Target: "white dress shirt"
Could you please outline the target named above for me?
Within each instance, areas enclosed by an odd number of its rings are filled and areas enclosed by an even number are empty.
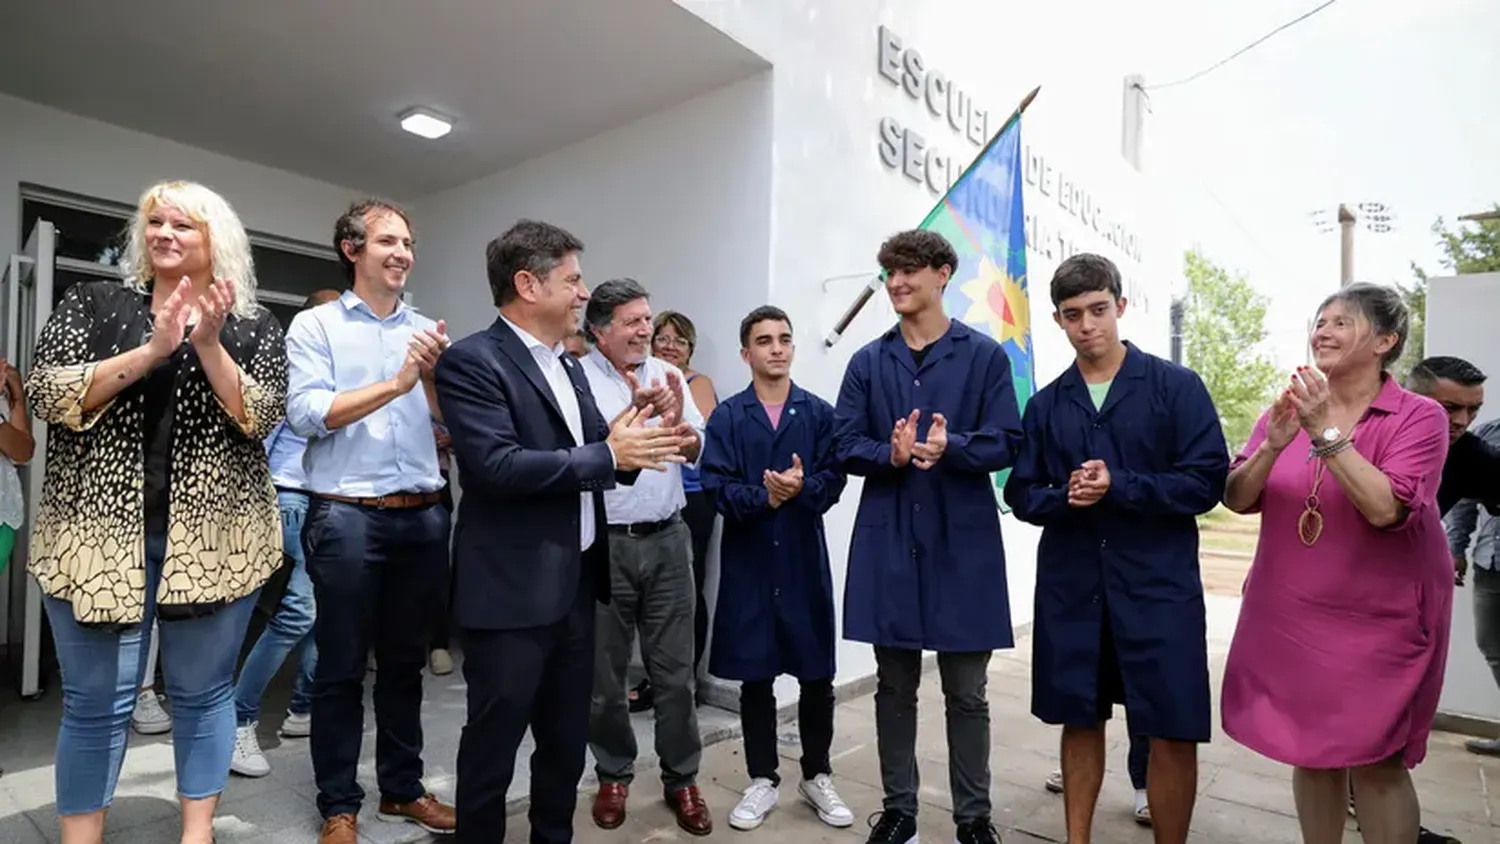
[[[577,444],[581,446],[585,444],[580,408],[577,395],[565,368],[577,365],[570,355],[566,355],[561,343],[550,350],[533,336],[502,315],[501,318],[528,348],[539,367],[561,411],[568,429]],[[592,492],[583,492],[580,497],[580,546],[583,551],[589,549],[595,540],[596,529],[593,496]],[[611,418],[611,414],[605,414],[605,419]]]
[[[683,508],[686,503],[679,464],[668,463],[665,471],[642,470],[635,485],[617,487],[604,493],[607,521],[612,526],[665,520]],[[583,366],[600,412],[607,419],[613,419],[633,402],[629,384],[600,351],[596,349],[583,359]],[[700,448],[704,434],[704,418],[686,387],[686,379],[678,368],[656,357],[648,357],[633,373],[641,388],[667,384],[668,373],[675,373],[683,384],[683,406],[682,421],[690,425],[699,438]],[[658,417],[647,422],[648,427],[661,424]]]

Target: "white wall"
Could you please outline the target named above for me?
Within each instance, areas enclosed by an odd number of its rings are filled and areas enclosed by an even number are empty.
[[[837,276],[874,272],[877,246],[890,233],[917,225],[939,197],[881,164],[877,150],[878,123],[888,115],[966,163],[979,149],[877,73],[877,26],[886,25],[925,57],[927,68],[939,70],[990,111],[990,131],[997,130],[1026,92],[1039,83],[1044,88],[1025,116],[1023,141],[1052,166],[1050,192],[1027,184],[1027,211],[1043,220],[1045,229],[1065,232],[1077,249],[1108,254],[1137,284],[1127,292],[1137,304],[1123,330],[1147,350],[1168,352],[1168,290],[1181,262],[1147,224],[1157,197],[1119,155],[1123,75],[1134,70],[1109,37],[1088,45],[1062,12],[1043,4],[1000,4],[979,0],[826,3],[780,0],[730,4],[712,0],[676,1],[768,58],[774,66],[775,148],[770,299],[795,319],[799,354],[793,376],[804,386],[833,402],[848,358],[895,319],[883,295],[878,293],[835,348],[825,351],[822,340],[869,277],[829,280]],[[1045,385],[1073,359],[1065,339],[1051,321],[1047,282],[1062,254],[1056,247],[1036,243],[1028,258],[1038,380]],[[1128,260],[1058,205],[1057,181],[1063,177],[1083,183],[1096,199],[1142,232],[1144,261]],[[1019,626],[1032,620],[1036,530],[1004,517],[1012,619]],[[836,594],[841,602],[849,537],[860,488],[856,481],[827,520]],[[842,642],[838,656],[840,682],[874,672],[869,646]]]
[[[723,395],[744,381],[744,368],[738,357],[737,323],[747,311],[766,302],[769,251],[771,142],[769,74],[762,74],[467,185],[414,202],[419,245],[411,292],[425,314],[448,320],[451,335],[462,336],[486,328],[496,317],[485,275],[484,246],[522,216],[563,225],[586,243],[582,263],[586,283],[592,287],[614,276],[637,278],[652,294],[653,310],[680,309],[694,320],[700,340],[693,365],[714,379]]]
[[[1492,376],[1500,372],[1500,342],[1496,342],[1494,328],[1500,321],[1500,272],[1430,279],[1427,296],[1425,355],[1449,355],[1464,358]],[[1476,645],[1471,578],[1469,586],[1456,590],[1446,672],[1439,710],[1444,713],[1500,722],[1500,690]],[[1495,417],[1500,403],[1491,399],[1476,422],[1483,422]],[[1500,383],[1492,377],[1491,384]]]
[[[357,194],[350,190],[70,114],[0,94],[0,246],[8,254],[21,246],[19,184],[24,182],[133,205],[144,190],[156,181],[170,178],[200,181],[223,195],[237,211],[247,228],[318,244],[329,242],[334,221]]]

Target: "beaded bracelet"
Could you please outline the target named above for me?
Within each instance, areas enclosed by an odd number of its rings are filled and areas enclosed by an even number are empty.
[[[1352,439],[1346,436],[1334,442],[1324,446],[1314,446],[1310,448],[1310,457],[1325,459],[1334,455],[1348,448],[1352,443]]]

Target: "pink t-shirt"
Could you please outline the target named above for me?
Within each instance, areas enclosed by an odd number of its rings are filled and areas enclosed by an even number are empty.
[[[785,403],[769,404],[761,401],[762,406],[766,413],[773,429],[779,428],[779,422]]]

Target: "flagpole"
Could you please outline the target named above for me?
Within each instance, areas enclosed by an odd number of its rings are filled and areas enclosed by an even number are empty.
[[[878,272],[861,291],[858,296],[825,339],[825,348],[830,348],[835,344],[875,292],[883,286],[884,281]],[[994,133],[981,150],[965,168],[953,184],[958,184],[973,166],[984,158],[996,142],[1022,115],[1038,94],[1041,86],[1036,86],[1024,97],[1011,115],[998,131]],[[928,214],[926,220],[947,201],[947,191]]]

